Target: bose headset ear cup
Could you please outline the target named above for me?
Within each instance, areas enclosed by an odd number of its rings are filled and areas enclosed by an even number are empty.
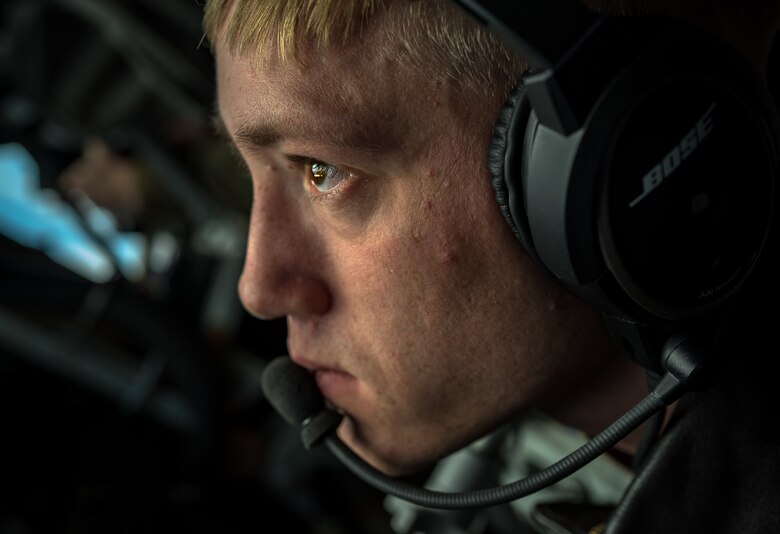
[[[493,137],[488,150],[488,167],[491,174],[493,187],[500,210],[511,229],[523,246],[536,260],[537,258],[531,237],[524,205],[523,186],[525,165],[523,155],[525,151],[526,137],[525,133],[531,111],[530,105],[525,97],[524,84],[522,80],[510,92],[495,121]]]
[[[778,116],[769,94],[752,65],[734,48],[680,21],[626,18],[610,20],[614,32],[641,51],[607,83],[588,111],[580,130],[567,134],[544,125],[525,127],[532,141],[522,156],[528,167],[523,176],[524,205],[536,253],[545,267],[575,294],[605,312],[663,329],[715,323],[764,253],[768,232],[776,218]],[[529,92],[533,78],[524,78]]]

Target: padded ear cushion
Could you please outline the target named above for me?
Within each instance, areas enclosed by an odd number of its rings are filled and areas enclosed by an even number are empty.
[[[531,114],[531,107],[524,95],[524,85],[522,79],[509,94],[495,121],[493,137],[488,150],[488,167],[492,177],[492,182],[498,204],[502,214],[517,238],[529,253],[538,261],[531,237],[524,201],[525,177],[525,166],[524,155],[531,149],[526,145],[532,141],[532,132],[526,135],[527,128]]]

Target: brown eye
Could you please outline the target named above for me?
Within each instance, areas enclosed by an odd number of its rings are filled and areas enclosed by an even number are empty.
[[[310,168],[312,176],[312,182],[317,186],[321,185],[327,176],[327,166],[321,163],[315,163],[310,164]]]
[[[307,164],[310,183],[319,191],[324,193],[337,186],[348,174],[341,170],[331,165],[315,161],[313,161]]]

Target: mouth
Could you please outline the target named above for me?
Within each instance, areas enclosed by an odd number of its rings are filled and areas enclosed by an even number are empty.
[[[294,354],[290,356],[294,363],[309,370],[314,376],[317,385],[323,395],[327,400],[336,405],[341,406],[340,400],[344,400],[348,395],[353,394],[358,381],[356,377],[337,367],[326,367]]]

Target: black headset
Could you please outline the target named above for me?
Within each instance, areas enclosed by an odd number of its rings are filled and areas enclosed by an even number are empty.
[[[686,392],[708,385],[706,366],[712,352],[711,340],[743,298],[757,271],[766,271],[766,250],[773,234],[777,188],[779,130],[776,111],[765,82],[750,63],[735,50],[708,34],[671,19],[601,16],[586,9],[576,0],[549,0],[518,2],[455,0],[533,66],[512,91],[498,116],[488,158],[499,207],[514,233],[531,256],[572,293],[598,307],[612,333],[654,380],[651,393],[616,421],[571,454],[529,477],[501,486],[461,492],[440,492],[414,486],[376,472],[332,434],[343,416],[327,408],[310,373],[283,356],[270,363],[263,372],[263,389],[270,402],[291,424],[299,426],[306,448],[323,443],[354,473],[379,490],[424,507],[458,510],[510,502],[557,482],[605,452],[651,417],[656,418],[647,435],[653,438],[667,406]]]
[[[711,326],[748,280],[764,250],[776,209],[778,154],[777,114],[766,84],[751,63],[736,50],[712,36],[681,21],[658,17],[606,17],[589,11],[577,0],[509,3],[457,1],[531,64],[531,69],[512,91],[498,118],[489,154],[489,166],[501,211],[527,252],[569,290],[599,308],[628,353],[648,370],[660,371],[653,333],[662,341],[671,331]]]

